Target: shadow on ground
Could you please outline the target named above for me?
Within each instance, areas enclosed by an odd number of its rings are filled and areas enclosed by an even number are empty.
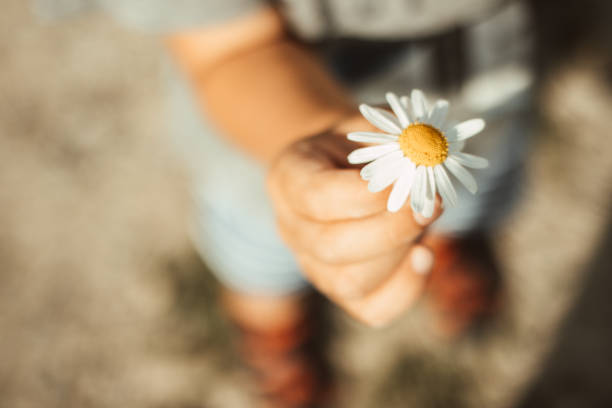
[[[520,408],[535,408],[552,406],[575,407],[612,407],[612,388],[610,382],[612,373],[612,217],[599,246],[595,252],[589,265],[585,267],[583,287],[580,294],[557,334],[557,342],[543,364],[540,373],[529,388],[523,401],[516,406]]]

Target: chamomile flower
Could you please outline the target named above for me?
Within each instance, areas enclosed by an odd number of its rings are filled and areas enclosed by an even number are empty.
[[[446,100],[438,100],[430,109],[424,94],[419,90],[413,90],[410,97],[405,96],[398,98],[394,93],[387,93],[386,98],[394,114],[381,109],[362,104],[359,108],[365,118],[384,133],[368,132],[353,132],[348,134],[348,140],[375,145],[357,149],[349,154],[348,161],[353,164],[369,163],[361,169],[361,177],[369,182],[368,187],[371,192],[379,192],[394,184],[387,203],[387,209],[392,212],[399,211],[410,196],[410,205],[415,212],[431,218],[434,208],[436,192],[442,197],[445,206],[455,206],[457,202],[457,193],[447,172],[453,174],[473,195],[477,190],[476,180],[465,167],[477,169],[488,167],[487,159],[462,152],[465,140],[477,134],[483,130],[485,123],[482,119],[471,119],[453,126],[444,126],[449,104]]]

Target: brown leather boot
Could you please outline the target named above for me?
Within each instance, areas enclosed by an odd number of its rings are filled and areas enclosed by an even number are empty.
[[[253,374],[255,382],[267,407],[284,408],[322,407],[331,401],[332,379],[331,370],[325,355],[325,350],[329,333],[329,326],[323,309],[324,299],[313,292],[286,297],[263,297],[244,295],[226,291],[224,297],[224,307],[231,320],[236,324],[240,335],[237,342],[238,350],[245,364]]]
[[[447,338],[454,338],[482,327],[492,319],[500,308],[502,283],[500,269],[487,237],[480,233],[458,238],[452,238],[433,235],[426,238],[424,243],[434,250],[435,262],[428,284],[427,291],[429,302],[436,315],[436,328],[438,333]]]

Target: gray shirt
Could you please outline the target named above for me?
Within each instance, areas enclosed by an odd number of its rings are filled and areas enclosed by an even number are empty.
[[[375,39],[396,38],[411,38],[433,34],[455,26],[469,24],[491,14],[509,0],[277,0],[278,7],[284,14],[290,28],[303,39],[318,40],[331,36]],[[123,23],[149,31],[166,32],[210,24],[241,16],[272,3],[266,0],[73,0],[36,0],[37,10],[44,16],[57,17],[87,9],[96,8],[104,10]]]

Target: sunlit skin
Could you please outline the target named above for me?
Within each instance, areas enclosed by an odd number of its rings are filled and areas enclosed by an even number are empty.
[[[296,256],[306,276],[318,289],[360,321],[373,326],[380,326],[388,323],[411,307],[422,293],[427,273],[432,266],[433,256],[425,246],[415,243],[428,225],[440,215],[439,203],[432,219],[415,218],[409,206],[393,214],[385,210],[390,188],[375,194],[369,192],[359,174],[359,169],[347,165],[346,156],[357,144],[346,140],[346,132],[370,128],[340,85],[330,76],[315,55],[306,48],[293,42],[284,32],[280,18],[273,9],[265,9],[248,17],[221,26],[175,35],[167,39],[170,50],[191,80],[202,109],[233,143],[269,167],[268,188],[277,216],[279,231]],[[266,298],[244,297],[234,294],[233,309],[238,314],[249,315],[249,310],[259,310],[252,320],[274,321],[280,307],[291,304],[292,297]],[[421,140],[416,146],[435,145]],[[265,307],[251,307],[258,303],[265,303]]]

